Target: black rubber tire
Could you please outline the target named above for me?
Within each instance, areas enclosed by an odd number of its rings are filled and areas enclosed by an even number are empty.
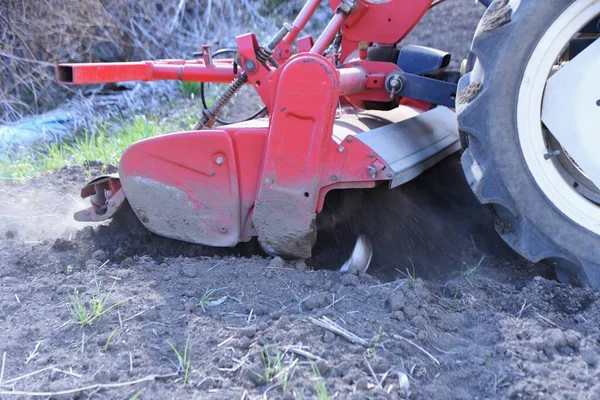
[[[457,117],[465,149],[461,159],[463,170],[472,190],[481,203],[489,205],[496,218],[496,229],[506,243],[522,256],[532,262],[546,261],[554,265],[559,279],[575,284],[600,288],[600,236],[580,226],[560,212],[538,187],[527,166],[519,144],[517,128],[517,100],[525,69],[531,55],[547,29],[567,7],[580,0],[521,0],[517,8],[507,0],[494,0],[482,18],[473,41],[467,64],[467,74],[460,79],[457,98]]]

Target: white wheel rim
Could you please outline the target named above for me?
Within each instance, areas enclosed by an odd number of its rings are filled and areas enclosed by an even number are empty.
[[[544,139],[541,122],[541,107],[545,84],[552,67],[564,47],[575,34],[591,19],[600,14],[600,3],[596,0],[578,0],[563,12],[549,28],[541,39],[531,56],[525,71],[519,93],[517,105],[517,122],[519,141],[527,166],[538,186],[555,207],[567,217],[579,225],[600,236],[600,207],[584,197],[563,179],[555,163],[543,157],[549,152]]]

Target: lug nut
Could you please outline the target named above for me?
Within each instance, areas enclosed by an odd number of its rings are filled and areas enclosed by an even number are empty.
[[[339,152],[341,153],[345,151],[345,147],[343,146],[339,146],[338,149]]]
[[[224,163],[224,158],[220,156],[219,155],[216,159],[216,164],[221,165]]]

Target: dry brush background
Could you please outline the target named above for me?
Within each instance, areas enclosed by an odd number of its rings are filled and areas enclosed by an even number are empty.
[[[252,31],[262,38],[274,32],[284,19],[293,17],[303,4],[302,0],[283,1],[279,0],[101,0],[1,0],[0,8],[0,123],[10,123],[29,115],[41,113],[50,110],[74,94],[79,88],[68,88],[57,85],[54,76],[54,64],[61,62],[131,61],[162,58],[188,58],[206,42],[213,44],[215,49],[232,45],[236,35]],[[327,1],[322,4],[323,11],[327,11]]]

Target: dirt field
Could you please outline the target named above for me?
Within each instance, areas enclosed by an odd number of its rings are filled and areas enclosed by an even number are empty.
[[[404,187],[391,191],[356,192],[361,207],[332,210],[343,222],[319,235],[324,243],[307,263],[290,263],[262,256],[253,242],[235,249],[210,249],[164,240],[127,224],[127,217],[105,225],[83,227],[72,220],[71,213],[85,205],[77,196],[87,177],[81,169],[63,170],[26,183],[0,183],[0,398],[194,399],[402,399],[600,399],[600,292],[566,286],[555,281],[551,270],[522,261],[495,235],[491,218],[471,194],[461,174],[457,155],[449,158]],[[449,49],[454,54],[465,53],[482,8],[464,0],[455,0],[441,6],[420,25],[410,40]],[[374,260],[366,275],[341,274],[338,269],[350,253],[359,232],[374,240]]]

